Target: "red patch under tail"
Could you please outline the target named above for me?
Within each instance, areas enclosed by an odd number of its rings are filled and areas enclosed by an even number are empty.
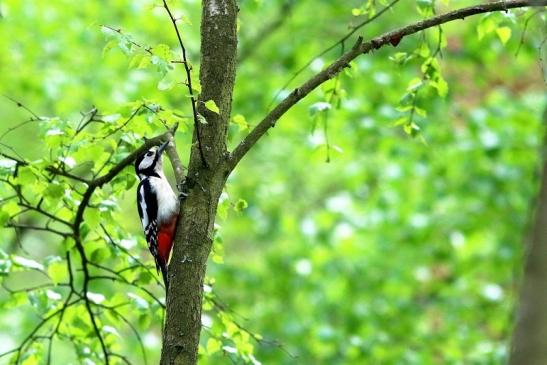
[[[165,224],[161,225],[158,234],[158,254],[161,261],[161,269],[162,273],[165,283],[166,287],[168,286],[167,277],[167,265],[171,252],[173,244],[176,226],[177,221],[177,217],[174,217],[171,221]]]

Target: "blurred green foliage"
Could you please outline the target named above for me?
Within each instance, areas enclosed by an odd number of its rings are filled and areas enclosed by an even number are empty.
[[[537,187],[538,152],[544,127],[540,124],[545,88],[540,58],[544,13],[517,11],[468,18],[406,38],[400,44],[357,59],[348,70],[294,107],[245,159],[230,178],[220,203],[215,244],[209,267],[200,363],[332,364],[500,364],[506,359],[515,301],[515,287],[522,265],[523,241]],[[12,161],[0,158],[1,179],[20,183],[34,204],[44,197],[44,208],[72,222],[85,185],[60,178],[49,182],[42,169],[55,164],[87,178],[118,162],[148,137],[164,132],[164,124],[181,123],[177,137],[180,153],[187,157],[191,133],[191,113],[181,63],[175,36],[163,9],[152,0],[95,2],[9,0],[0,2],[1,92],[13,100],[0,99],[0,152],[33,161],[30,166],[19,168],[16,181]],[[314,61],[287,89],[278,90],[295,71],[362,21],[386,5],[388,1],[277,1],[240,0],[239,47],[248,52],[238,67],[229,143],[233,147],[278,99],[341,53],[341,45]],[[157,363],[161,346],[162,294],[154,272],[145,270],[138,263],[153,264],[141,234],[134,200],[135,177],[131,168],[95,194],[85,216],[85,250],[90,259],[116,271],[134,266],[122,276],[137,287],[102,279],[91,282],[89,296],[96,305],[106,343],[133,363],[143,364],[139,337],[150,364]],[[74,252],[73,242],[45,232],[0,230],[0,354],[18,346],[44,317],[59,309],[69,290],[61,284],[69,279],[64,251]],[[67,309],[52,350],[51,364],[101,364],[100,348],[81,302]],[[473,1],[403,1],[359,32],[367,38],[430,15],[474,3]],[[198,93],[200,1],[172,1],[193,68],[194,83]],[[0,223],[45,223],[38,214],[23,220],[9,184],[0,184]],[[47,363],[48,340],[30,342],[22,357],[24,365]],[[100,121],[78,132],[94,109]],[[21,102],[40,117],[23,124],[31,115],[16,103]],[[281,24],[261,36],[261,29],[277,21]],[[121,317],[109,312],[105,306],[118,306]],[[46,337],[53,328],[54,321],[43,328]],[[8,364],[13,356],[4,356],[0,364]],[[75,271],[75,280],[81,282],[81,272]],[[44,289],[17,291],[41,285]],[[147,291],[161,298],[157,303]]]

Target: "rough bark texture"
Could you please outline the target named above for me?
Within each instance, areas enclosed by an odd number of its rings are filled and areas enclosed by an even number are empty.
[[[190,196],[181,204],[181,217],[178,224],[173,253],[169,267],[170,288],[167,297],[167,310],[161,361],[161,365],[193,365],[197,363],[197,353],[201,328],[201,313],[203,294],[203,285],[206,269],[206,263],[211,249],[213,234],[213,227],[219,197],[222,191],[228,172],[226,161],[226,134],[231,111],[232,95],[235,78],[235,69],[237,42],[236,30],[237,8],[235,0],[204,0],[203,5],[201,29],[201,55],[200,78],[202,90],[198,104],[198,111],[208,122],[199,126],[202,147],[206,163],[201,160],[195,133],[185,185]],[[204,102],[213,99],[221,111],[219,115],[205,108]]]
[[[515,331],[513,335],[509,365],[547,365],[547,134],[546,132],[543,154],[543,170],[540,191],[536,206],[535,219],[529,244],[521,289],[520,300]],[[547,126],[547,108],[544,113],[544,125]]]

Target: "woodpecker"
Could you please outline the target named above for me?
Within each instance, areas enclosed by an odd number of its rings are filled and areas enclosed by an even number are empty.
[[[140,182],[137,189],[137,203],[138,211],[150,252],[155,260],[157,270],[161,272],[167,290],[168,287],[167,266],[172,248],[179,211],[179,201],[164,174],[162,162],[162,153],[169,142],[165,142],[158,147],[154,147],[138,157],[135,162],[135,169]]]

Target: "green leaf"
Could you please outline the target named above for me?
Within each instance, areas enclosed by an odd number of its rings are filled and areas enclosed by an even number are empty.
[[[239,199],[235,205],[234,209],[235,211],[240,212],[247,208],[248,206],[248,205],[247,201],[243,199]]]
[[[446,81],[441,77],[439,77],[436,81],[431,83],[433,87],[435,87],[440,97],[444,98],[447,96],[448,90],[448,85]]]
[[[483,37],[496,29],[496,24],[492,19],[489,13],[488,15],[484,16],[481,20],[477,27],[477,33],[480,41]]]
[[[102,53],[102,57],[104,58],[107,53],[114,47],[118,44],[118,40],[114,39],[108,41],[106,45],[104,47]]]
[[[165,44],[160,44],[152,48],[152,53],[157,56],[161,58],[163,60],[169,62],[171,61],[171,51],[169,46]]]
[[[92,230],[99,226],[101,220],[100,215],[99,209],[87,208],[84,214],[84,220],[90,230]]]
[[[100,263],[105,261],[109,258],[111,254],[110,250],[106,247],[98,247],[91,253],[90,257],[93,262]]]
[[[246,130],[249,129],[249,125],[246,120],[244,116],[241,114],[237,114],[232,118],[232,122],[238,126],[240,131]]]
[[[136,53],[131,59],[129,63],[129,68],[134,68],[138,66],[144,57],[145,55],[141,53]]]
[[[20,212],[21,210],[20,206],[13,200],[10,200],[9,202],[1,206],[2,212],[6,213],[9,216],[7,217],[11,217]]]
[[[47,185],[47,187],[44,192],[45,196],[48,197],[52,198],[57,199],[61,198],[64,194],[64,187],[61,185],[55,182],[51,182],[51,183]]]
[[[150,283],[153,282],[154,278],[148,271],[141,271],[138,276],[137,281],[140,284],[145,285]]]
[[[408,92],[414,91],[419,88],[423,85],[423,82],[421,78],[416,78],[418,77],[414,78],[408,83],[407,90]]]
[[[503,26],[505,27],[498,27],[496,30],[496,32],[499,38],[504,45],[506,44],[511,37],[512,32],[511,28],[507,27]]]
[[[36,177],[32,171],[30,167],[24,166],[19,169],[17,177],[18,183],[22,185],[29,185],[33,183],[36,179]]]
[[[55,261],[48,266],[47,272],[50,278],[53,282],[53,283],[58,284],[67,281],[68,277],[67,266],[66,268],[66,263],[62,261]]]
[[[399,65],[401,65],[407,62],[409,59],[410,58],[406,52],[398,52],[393,55],[389,57],[389,59]]]
[[[206,349],[208,355],[211,355],[217,352],[221,349],[222,345],[222,343],[218,340],[214,338],[209,338],[207,342]]]
[[[217,105],[214,100],[207,100],[204,104],[207,109],[217,114],[220,114],[220,111]]]
[[[143,69],[147,67],[151,64],[151,56],[147,55],[146,55],[141,58],[139,63],[137,67],[139,69]]]

